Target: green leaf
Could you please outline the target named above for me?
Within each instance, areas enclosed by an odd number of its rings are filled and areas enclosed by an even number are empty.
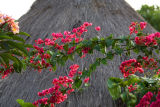
[[[24,47],[33,48],[33,45],[29,44],[24,44]]]
[[[127,99],[127,95],[126,92],[123,92],[120,96],[123,102],[125,103]]]
[[[116,48],[115,49],[115,53],[121,55],[123,53],[123,49],[119,47],[118,47]]]
[[[22,59],[23,69],[24,70],[26,70],[27,66],[24,59],[23,61]]]
[[[21,51],[26,55],[28,55],[28,53],[24,46],[24,44],[19,43],[11,41],[6,41],[7,45],[8,44],[13,48],[15,48]]]
[[[101,53],[105,54],[106,52],[106,48],[105,47],[100,49]]]
[[[107,59],[111,59],[112,60],[114,56],[115,55],[111,52],[113,51],[109,51],[107,54]]]
[[[34,61],[37,61],[41,59],[40,55],[37,55],[34,59]]]
[[[108,79],[107,84],[109,92],[113,99],[115,100],[119,98],[121,94],[121,86],[119,85],[122,81],[122,79],[113,77],[112,77]]]
[[[124,82],[123,83],[124,86],[136,83],[140,82],[140,80],[138,76],[134,75],[130,75],[126,81]]]
[[[113,100],[115,100],[119,98],[121,94],[121,87],[118,85],[113,88],[108,88],[109,92],[112,97]]]
[[[158,82],[156,80],[151,78],[141,77],[143,80],[151,84]]]
[[[68,57],[70,59],[73,61],[74,59],[74,55],[73,54],[69,54]]]
[[[68,59],[68,56],[63,56],[59,59],[59,62],[63,67]]]
[[[2,58],[1,56],[0,59],[0,63],[4,65],[5,65],[5,63]],[[8,66],[7,63],[6,65]]]
[[[116,40],[115,39],[112,43],[112,49],[114,49],[118,41]]]
[[[76,88],[80,88],[81,84],[82,84],[82,80],[78,78],[80,77],[77,76],[75,80],[74,84]]]
[[[31,103],[25,102],[21,99],[17,99],[16,101],[22,106],[20,107],[36,107]]]
[[[91,74],[91,72],[87,70],[84,70],[82,73],[82,77],[81,75],[82,78],[89,77]]]
[[[120,78],[110,77],[107,81],[107,85],[109,88],[113,88],[117,86],[118,84],[119,86],[119,84],[122,80]]]
[[[55,54],[51,51],[49,50],[48,50],[47,53],[51,55]]]
[[[96,58],[96,61],[94,62],[95,66],[100,66],[100,65],[101,61],[100,63],[101,59],[100,58]]]
[[[125,41],[127,41],[125,40],[129,38],[126,36],[120,36],[120,40],[121,38],[120,42],[123,43]]]
[[[97,42],[99,40],[97,39],[99,38],[96,37],[92,38],[93,43],[94,42]]]
[[[0,33],[0,40],[7,39],[12,39],[12,38],[4,33]]]
[[[56,71],[57,68],[56,65],[52,67],[52,71]]]
[[[68,51],[69,47],[68,43],[67,45],[66,43],[63,47],[65,51]]]
[[[15,71],[17,72],[21,72],[23,67],[23,63],[16,57],[11,55],[12,54],[6,53],[2,53],[4,54],[0,54],[0,55],[3,59],[4,57],[6,61],[10,61],[9,60],[9,59],[13,61],[13,66]],[[9,62],[7,62],[7,63],[8,63]]]
[[[133,94],[131,93],[127,94],[129,95],[129,99],[128,100],[130,101],[127,101],[127,105],[130,107],[136,106],[135,105],[137,101],[137,97]]]
[[[155,51],[158,55],[159,53],[159,49],[156,49]]]
[[[20,32],[16,35],[24,35],[30,37],[30,35],[28,33],[24,32]]]
[[[112,46],[113,41],[114,43],[113,39],[109,39],[109,38],[105,40],[106,44],[106,47],[108,47]]]
[[[10,45],[6,43],[8,42],[2,41],[1,40],[0,45],[1,49],[4,49],[1,51],[7,51],[11,49],[13,49],[13,48],[9,46]]]
[[[8,66],[9,66],[9,58],[5,55],[4,54],[0,54],[0,56],[3,62]]]
[[[130,45],[134,47],[135,46],[135,42],[131,41],[130,40]]]
[[[106,47],[109,47],[113,45],[114,40],[113,39],[113,35],[112,34],[106,38],[105,41]]]
[[[92,41],[90,40],[85,40],[81,42],[83,43],[85,47],[90,47],[88,46],[92,45]]]
[[[15,100],[22,106],[23,106],[24,102],[24,100],[20,99]]]
[[[97,65],[95,64],[97,63],[94,63],[90,65],[90,68],[91,72],[96,70]]]
[[[113,77],[111,77],[108,79],[115,83],[120,83],[124,80],[119,78]]]
[[[13,49],[9,51],[11,52],[9,53],[19,56],[21,56],[22,58],[23,54],[21,51],[15,49]]]
[[[107,65],[107,59],[106,58],[102,58],[101,61],[101,63],[105,65],[106,63]]]
[[[12,37],[13,41],[14,40],[20,41],[24,43],[25,41],[23,38],[15,35],[13,35],[9,37]]]
[[[94,50],[95,49],[98,51],[100,51],[100,47],[99,44],[98,44],[94,46]]]

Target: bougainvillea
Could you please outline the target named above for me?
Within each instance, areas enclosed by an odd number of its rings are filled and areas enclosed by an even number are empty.
[[[144,71],[142,68],[142,66],[139,62],[138,63],[136,59],[129,59],[131,60],[127,60],[121,63],[120,68],[121,71],[124,77],[127,77],[132,74],[135,74],[136,71],[140,71],[138,72],[143,73]]]
[[[81,26],[73,29],[72,32],[68,31],[64,31],[64,33],[58,32],[60,33],[52,33],[52,37],[51,39],[47,38],[44,39],[46,40],[43,40],[40,38],[36,40],[35,41],[36,44],[33,46],[37,53],[30,57],[29,62],[37,68],[38,68],[38,71],[42,71],[40,70],[44,68],[48,68],[52,69],[53,65],[53,64],[47,62],[50,62],[46,60],[50,59],[50,57],[52,53],[49,52],[50,49],[53,48],[60,52],[62,52],[67,51],[64,53],[71,54],[76,50],[74,49],[76,49],[74,45],[69,47],[68,44],[76,43],[77,44],[84,40],[83,39],[81,36],[86,32],[88,31],[87,28],[93,25],[91,24],[93,23],[85,22]],[[81,58],[85,57],[85,54],[87,54],[89,49],[89,48],[85,47],[87,48],[82,49],[83,55]],[[46,51],[47,50],[49,51]]]
[[[145,107],[149,106],[152,96],[153,98],[153,93],[151,92],[149,92],[145,94],[140,101],[141,102],[137,105],[135,106],[138,107]]]
[[[14,71],[13,65],[9,65],[9,67],[8,67],[5,65],[1,64],[1,69],[0,74],[3,74],[2,77],[3,80],[6,76]]]
[[[135,41],[137,45],[142,45],[151,46],[155,46],[159,43],[157,43],[157,39],[160,38],[160,33],[158,32],[156,33],[154,33],[147,36],[139,36],[135,37]]]
[[[151,107],[159,107],[160,105],[160,92],[158,92],[158,94],[156,98],[156,101],[152,102],[150,106]]]
[[[147,24],[146,22],[132,22],[129,27],[130,35],[117,38],[114,38],[112,34],[104,38],[100,38],[96,37],[88,40],[84,39],[85,35],[88,31],[88,26],[96,30],[94,31],[101,32],[101,26],[95,26],[91,23],[85,21],[80,27],[75,28],[71,31],[58,32],[58,33],[53,32],[50,38],[46,38],[44,39],[38,38],[32,48],[24,48],[20,50],[30,55],[21,55],[24,57],[23,62],[18,65],[12,64],[8,67],[8,66],[1,64],[6,71],[2,70],[0,73],[2,74],[3,78],[10,73],[14,72],[16,68],[20,73],[22,69],[17,69],[25,64],[32,67],[40,72],[44,69],[46,69],[49,71],[56,71],[56,66],[66,65],[65,64],[68,59],[74,60],[74,55],[78,55],[80,58],[84,58],[88,54],[93,54],[96,50],[105,56],[96,58],[95,62],[87,68],[83,68],[83,71],[79,71],[79,64],[74,64],[69,67],[70,71],[69,70],[68,76],[61,76],[58,78],[53,79],[51,88],[43,90],[40,92],[38,92],[38,96],[42,98],[34,102],[32,106],[43,107],[53,107],[57,104],[64,102],[72,92],[76,90],[80,90],[85,87],[89,86],[90,77],[92,73],[96,70],[96,67],[102,64],[107,64],[107,61],[113,60],[114,56],[123,54],[129,56],[131,52],[137,53],[137,57],[127,60],[123,61],[120,65],[120,70],[123,76],[123,78],[110,77],[107,82],[109,92],[113,99],[121,98],[127,106],[133,106],[137,105],[137,107],[150,106],[150,105],[154,106],[159,104],[159,97],[158,91],[160,86],[159,83],[159,74],[160,70],[159,66],[160,60],[153,52],[154,51],[159,54],[160,33],[147,34],[143,33],[143,29],[145,29]],[[18,27],[18,23],[11,23],[15,20],[11,20],[7,17],[4,16],[0,18],[1,28],[6,21],[10,27],[9,29],[14,35],[19,32]],[[152,93],[158,94],[157,96],[157,100],[152,103],[150,98],[154,97]],[[18,102],[22,102],[19,104],[25,105],[24,101],[18,100]],[[139,103],[137,99],[137,96],[142,97]],[[132,36],[133,33],[137,36]],[[5,30],[4,28],[0,30]]]
[[[130,84],[132,85],[128,86],[129,93],[130,92],[131,92],[137,89],[137,83],[133,84],[135,85]]]
[[[70,68],[69,75],[67,76],[61,76],[58,78],[53,79],[52,85],[53,83],[53,85],[54,86],[48,89],[43,90],[42,92],[38,92],[38,96],[42,97],[44,97],[38,100],[33,103],[36,107],[39,107],[39,105],[43,106],[41,105],[47,106],[52,105],[51,107],[53,106],[54,107],[55,104],[57,104],[61,103],[67,99],[68,95],[70,95],[73,91],[74,93],[75,88],[74,90],[74,82],[77,81],[73,78],[77,76],[75,75],[79,67],[79,65],[75,64],[74,64],[69,67]],[[85,79],[84,78],[84,83],[88,83],[89,79],[89,77]],[[76,74],[79,75],[81,75],[81,73]],[[51,96],[49,97],[46,96]]]

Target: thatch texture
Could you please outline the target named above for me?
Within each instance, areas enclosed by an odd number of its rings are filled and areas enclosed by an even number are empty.
[[[128,27],[132,21],[144,21],[124,0],[37,0],[33,5],[29,11],[29,12],[24,15],[19,19],[21,30],[31,34],[32,38],[26,38],[28,43],[34,43],[34,39],[50,37],[52,32],[62,32],[65,30],[70,30],[75,27],[79,26],[81,24],[86,21],[91,22],[96,26],[100,25],[102,29],[102,33],[98,34],[93,30],[89,33],[87,33],[86,38],[91,38],[98,35],[101,37],[104,37],[112,33],[117,36],[120,35],[129,35]],[[75,62],[68,61],[65,67],[59,67],[55,73],[54,72],[44,71],[41,73],[36,72],[28,67],[28,70],[21,74],[14,74],[3,80],[0,80],[0,107],[17,107],[16,99],[20,98],[31,102],[38,99],[37,92],[43,89],[48,88],[52,86],[52,79],[61,75],[67,75],[69,66],[74,63],[80,64],[81,68],[90,64],[88,63],[93,63],[95,59],[95,56],[101,56],[97,53],[89,57],[88,55],[85,59],[75,58]],[[91,81],[91,86],[87,89],[82,92],[78,93],[73,93],[66,102],[59,105],[61,107],[114,107],[117,105],[112,100],[108,92],[106,85],[107,78],[111,76],[116,76],[120,77],[121,75],[119,68],[120,62],[124,60],[126,56],[122,57],[115,57],[114,61],[108,62],[110,64],[107,66],[100,66],[97,71],[92,74]],[[149,25],[147,32],[154,32],[155,30]],[[116,106],[122,106],[120,103]]]

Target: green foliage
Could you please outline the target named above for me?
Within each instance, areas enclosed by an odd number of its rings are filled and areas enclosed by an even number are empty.
[[[118,78],[109,78],[107,82],[109,93],[110,91],[110,94],[114,100],[115,100],[119,98],[121,94],[121,88],[119,84],[122,80]]]
[[[139,77],[135,75],[130,75],[128,78],[124,78],[120,79],[121,78],[110,77],[107,82],[108,89],[110,94],[114,100],[119,99],[117,98],[121,98],[123,102],[127,104],[127,107],[131,107],[135,106],[136,103],[137,105],[137,97],[135,96],[139,96],[140,98],[149,91],[153,92],[157,92],[159,90],[157,90],[160,85],[159,84],[159,80],[157,78],[153,79],[155,78]],[[133,92],[129,92],[128,87],[129,86],[132,84],[134,84],[137,83],[138,85],[137,89],[132,93]],[[124,91],[121,91],[122,90]]]
[[[19,99],[15,100],[20,104],[21,107],[35,107],[32,103],[26,102],[23,101],[25,100]]]
[[[89,54],[93,54],[94,51],[101,53],[102,55],[96,58],[92,64],[90,64],[89,68],[83,68],[83,70],[82,75],[77,73],[75,78],[73,78],[72,88],[74,89],[81,90],[83,85],[87,87],[90,85],[88,83],[84,83],[82,79],[87,78],[85,77],[90,77],[92,73],[96,70],[96,68],[102,64],[107,65],[107,61],[111,60],[117,55],[126,55],[130,56],[130,54],[132,51],[136,53],[137,54],[141,53],[145,56],[152,57],[153,53],[154,49],[158,55],[159,53],[159,49],[160,47],[158,45],[154,45],[146,46],[146,45],[142,43],[142,44],[135,43],[134,38],[131,38],[131,36],[122,36],[119,38],[114,38],[112,34],[110,36],[103,38],[98,38],[96,37],[89,40],[84,40],[78,43],[75,43],[75,41],[68,43],[64,44],[64,50],[59,50],[56,48],[56,44],[53,46],[43,47],[43,51],[45,51],[41,53],[37,52],[40,50],[32,50],[29,54],[30,56],[25,59],[26,63],[36,68],[37,66],[38,70],[40,70],[47,67],[42,65],[41,63],[42,58],[41,54],[43,55],[47,53],[50,57],[45,59],[47,63],[49,63],[52,67],[53,71],[56,71],[56,67],[60,65],[65,65],[65,64],[67,60],[71,60],[73,61],[75,57],[73,56],[78,55],[81,57],[84,55]],[[107,82],[108,89],[111,96],[114,100],[121,98],[128,107],[132,107],[136,105],[137,103],[137,97],[135,96],[139,96],[142,97],[147,91],[156,92],[159,87],[160,87],[159,82],[159,76],[152,76],[155,78],[151,78],[144,76],[144,77],[133,75],[136,71],[130,75],[129,76],[131,70],[126,67],[126,68],[129,72],[128,76],[124,78],[120,78],[110,77]],[[6,54],[0,53],[0,62],[2,63],[9,64],[10,60],[13,61],[13,65],[15,70],[19,73],[25,66],[24,62],[22,60],[22,63],[16,56],[29,55],[25,48],[27,47],[31,47],[29,44],[25,45],[24,40],[19,37],[14,37],[3,34],[0,38],[6,41],[2,42],[1,42],[0,46],[5,50],[11,52]],[[134,59],[137,59],[138,63],[137,62],[133,64],[134,66],[138,66],[140,68],[139,66],[141,62],[138,61],[142,59],[141,55]],[[28,103],[24,103],[24,101],[22,100],[18,100],[19,104],[23,107],[25,105],[29,104]],[[30,63],[30,62],[31,57],[34,61],[38,61],[41,62],[37,64]],[[130,85],[131,87],[133,83],[133,85],[137,84],[136,91],[135,90],[135,89],[130,90]],[[141,36],[145,36],[144,35],[140,29],[140,32],[138,32],[137,37]],[[63,87],[61,91],[64,95],[67,91],[68,90]],[[41,104],[41,107],[49,107],[50,105]],[[160,41],[159,38],[157,38],[157,42],[159,45]],[[15,54],[15,56],[10,55],[10,53]],[[133,67],[131,63],[130,67]],[[24,34],[26,33],[22,33],[20,34]],[[37,57],[37,53],[39,54]]]
[[[160,7],[156,6],[153,6],[143,5],[140,10],[137,10],[138,13],[149,23],[157,30],[160,31]]]
[[[74,81],[75,81],[73,87],[77,88],[78,89],[79,89],[82,83],[82,80],[77,76]]]
[[[9,64],[13,64],[14,71],[17,72],[21,72],[22,70],[25,66],[24,62],[21,59],[20,61],[20,57],[28,56],[28,51],[27,53],[26,47],[30,46],[29,45],[28,43],[26,46],[25,41],[22,37],[18,36],[18,35],[22,34],[26,36],[28,36],[30,35],[24,32],[20,32],[19,34],[14,34],[11,32],[0,32],[0,55],[1,63],[8,66],[6,67],[9,67]]]

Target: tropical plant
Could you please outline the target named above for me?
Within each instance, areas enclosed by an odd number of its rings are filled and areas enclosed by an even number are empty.
[[[17,100],[20,105],[24,107],[29,104],[32,106],[50,107],[54,107],[55,105],[60,103],[66,100],[71,93],[76,91],[83,90],[83,87],[88,87],[91,74],[96,70],[96,68],[102,64],[107,65],[107,62],[113,59],[114,56],[125,54],[125,55],[130,56],[130,54],[134,52],[137,56],[134,60],[134,58],[122,62],[120,66],[120,70],[123,75],[123,78],[110,77],[107,82],[108,89],[111,95],[114,100],[121,98],[124,103],[129,107],[135,106],[139,107],[146,106],[150,106],[152,107],[159,103],[159,76],[160,69],[159,65],[160,61],[159,57],[154,54],[155,51],[159,55],[160,34],[159,32],[151,34],[147,34],[143,33],[143,29],[147,26],[145,22],[138,23],[133,21],[129,27],[130,35],[122,36],[118,38],[114,38],[112,34],[105,38],[100,38],[96,37],[89,40],[82,39],[82,35],[87,32],[88,32],[87,28],[92,27],[92,23],[86,22],[79,27],[72,30],[72,32],[64,31],[64,34],[60,33],[52,33],[52,39],[46,38],[45,40],[39,39],[35,41],[37,43],[33,46],[34,48],[29,51],[30,56],[25,59],[26,64],[33,67],[39,71],[40,73],[42,69],[49,69],[49,71],[56,71],[56,66],[63,66],[68,59],[73,60],[75,55],[77,55],[84,59],[87,54],[92,54],[96,51],[100,52],[105,56],[97,57],[94,63],[89,66],[89,68],[85,68],[79,71],[79,64],[74,64],[70,66],[70,70],[68,76],[61,76],[58,78],[53,79],[53,86],[38,93],[38,97],[42,97],[31,105],[31,103],[25,103],[23,100]],[[102,29],[98,26],[94,28],[98,32]],[[136,34],[136,37],[132,36],[132,34]],[[157,97],[157,101],[153,100]],[[142,98],[140,102],[138,98]]]
[[[160,19],[159,21],[160,17],[160,7],[158,6],[154,6],[142,5],[141,9],[136,11],[149,23],[157,30],[160,31]]]
[[[18,72],[18,73],[22,71],[22,70],[25,66],[25,64],[19,59],[29,55],[27,51],[26,48],[27,47],[32,45],[29,45],[25,44],[25,40],[21,37],[22,35],[29,36],[31,36],[30,35],[24,32],[19,32],[19,29],[18,22],[16,21],[12,18],[6,15],[4,15],[0,13],[0,62],[1,66],[0,67],[0,75],[2,75],[2,78],[5,78],[9,73]]]

